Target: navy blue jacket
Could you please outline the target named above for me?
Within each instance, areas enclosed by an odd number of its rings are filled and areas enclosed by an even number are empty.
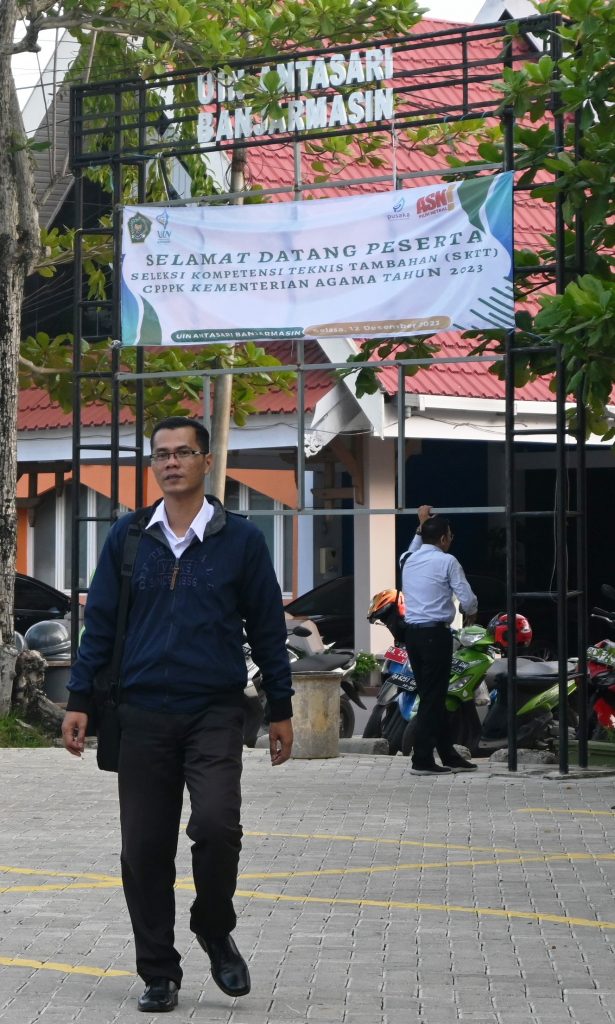
[[[247,676],[242,647],[244,626],[255,663],[259,666],[273,721],[290,718],[292,689],[286,641],[287,636],[281,593],[262,532],[241,515],[226,511],[217,499],[207,496],[215,510],[201,542],[197,540],[176,560],[158,524],[144,531],[139,543],[132,579],[127,629],[120,672],[123,701],[152,710],[187,713],[198,712],[212,703],[241,703]],[[124,516],[112,526],[103,548],[86,601],[85,627],[68,687],[70,692],[67,710],[91,713],[94,675],[111,661],[119,596],[121,556],[128,525],[142,516],[143,509]]]

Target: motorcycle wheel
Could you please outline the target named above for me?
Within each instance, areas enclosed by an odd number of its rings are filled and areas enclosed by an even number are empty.
[[[244,745],[250,748],[254,748],[263,723],[263,709],[259,700],[246,700],[245,705],[244,736]]]
[[[383,723],[383,719],[387,709],[377,704],[376,704],[371,712],[364,729],[363,734],[363,738],[381,738],[383,734],[382,729]]]
[[[414,746],[416,731],[416,717],[413,717],[406,725],[402,737],[401,752],[403,756],[409,756]]]
[[[449,713],[450,728],[452,743],[466,747],[472,756],[477,756],[481,734],[481,723],[474,702],[470,701],[461,703],[455,711]]]
[[[389,747],[389,754],[392,756],[396,755],[401,749],[403,735],[406,725],[405,719],[402,716],[396,703],[386,709],[384,722],[382,728],[382,736],[387,740]]]
[[[355,719],[355,715],[354,710],[350,701],[345,693],[340,696],[340,713],[339,738],[350,738],[354,735]]]

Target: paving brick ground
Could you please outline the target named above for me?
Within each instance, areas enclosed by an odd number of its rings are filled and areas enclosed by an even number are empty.
[[[615,781],[614,777],[555,779],[538,772],[512,776],[483,767],[475,774],[434,779],[411,777],[406,759],[348,755],[328,761],[296,761],[272,770],[263,751],[246,752],[244,778],[244,848],[238,897],[237,942],[251,964],[252,994],[233,1002],[216,989],[186,923],[191,899],[189,841],[180,836],[177,942],[185,957],[180,1006],[167,1021],[222,1024],[442,1024],[465,1021],[475,1024],[604,1024],[615,1021]],[[82,762],[54,750],[0,750],[1,807],[0,860],[0,1019],[7,1024],[146,1024],[158,1018],[136,1012],[135,1000],[143,985],[135,976],[131,935],[120,886],[115,778],[98,772],[92,751]]]

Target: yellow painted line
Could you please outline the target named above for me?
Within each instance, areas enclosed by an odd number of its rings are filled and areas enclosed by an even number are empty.
[[[522,852],[532,853],[536,851],[519,851],[509,847],[471,846],[460,844],[434,843],[406,840],[399,838],[370,837],[351,835],[341,835],[322,833],[307,834],[297,833],[246,831],[243,836],[266,838],[270,837],[298,839],[323,840],[341,842],[371,843],[378,844],[388,844],[398,846],[409,846],[423,849],[447,849],[464,851],[513,853]]]
[[[525,808],[518,809],[517,813],[562,814],[587,815],[594,816],[606,816],[615,817],[615,811],[602,811],[582,809],[548,808]]]
[[[409,870],[420,871],[489,866],[497,866],[512,864],[591,861],[615,861],[615,854],[567,853],[528,854],[517,854],[507,857],[427,862],[422,861],[397,864],[354,867],[325,868],[310,870],[275,872],[241,872],[237,878],[244,880],[262,880],[275,879],[288,880],[297,878],[340,877],[348,875],[368,875]],[[1,887],[0,893],[13,892],[45,892],[117,888],[121,887],[121,878],[110,878],[104,881],[53,883],[38,885],[17,885]],[[181,878],[176,881],[175,889],[183,891],[194,891],[192,878]]]
[[[243,891],[238,890],[236,895],[246,898],[312,904],[341,905],[387,909],[405,909],[451,913],[469,914],[477,917],[490,916],[499,918],[529,920],[600,929],[615,930],[615,922],[568,917],[558,915],[480,907],[468,907],[445,904],[433,904],[418,902],[409,902],[353,898],[332,898],[308,896],[294,896],[283,894]]]
[[[277,879],[287,880],[304,877],[316,878],[323,876],[343,876],[357,874],[365,874],[390,873],[403,870],[447,869],[460,867],[497,866],[506,864],[547,863],[555,861],[563,861],[567,862],[588,860],[593,862],[615,860],[615,854],[561,853],[557,854],[516,855],[505,858],[474,859],[433,862],[418,862],[373,866],[329,868],[301,871],[271,872],[243,872],[237,877],[242,880]],[[194,886],[190,877],[176,880],[176,888],[180,890],[192,890]]]
[[[52,877],[61,877],[90,879],[96,881],[116,881],[119,876],[113,876],[104,874],[46,870],[40,869],[34,869],[3,865],[0,865],[0,873]]]
[[[0,966],[6,966],[25,967],[38,970],[47,970],[70,974],[85,975],[95,977],[134,977],[133,972],[84,966],[74,966],[66,963],[54,962],[43,962],[34,960],[15,958],[0,957]]]
[[[575,854],[562,853],[562,854],[515,855],[507,858],[456,860],[436,862],[419,862],[384,865],[342,868],[326,868],[306,871],[248,873],[240,873],[239,878],[251,880],[272,878],[276,879],[361,874],[372,874],[392,872],[404,870],[422,870],[455,868],[460,867],[497,866],[505,864],[541,862],[591,860],[615,860],[615,854],[594,855],[585,853]],[[184,887],[181,882],[177,887]]]
[[[111,880],[107,882],[59,883],[53,883],[38,885],[17,885],[0,887],[0,894],[11,892],[48,892],[72,890],[72,889],[85,890],[117,888],[121,887],[121,879]]]

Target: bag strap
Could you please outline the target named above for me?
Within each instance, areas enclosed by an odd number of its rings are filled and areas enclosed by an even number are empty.
[[[116,699],[121,686],[119,672],[123,651],[130,596],[130,583],[133,572],[137,551],[144,527],[151,514],[151,509],[147,509],[139,518],[131,523],[126,534],[122,551],[121,576],[121,583],[114,643],[110,669],[111,684],[110,689],[114,692]]]

